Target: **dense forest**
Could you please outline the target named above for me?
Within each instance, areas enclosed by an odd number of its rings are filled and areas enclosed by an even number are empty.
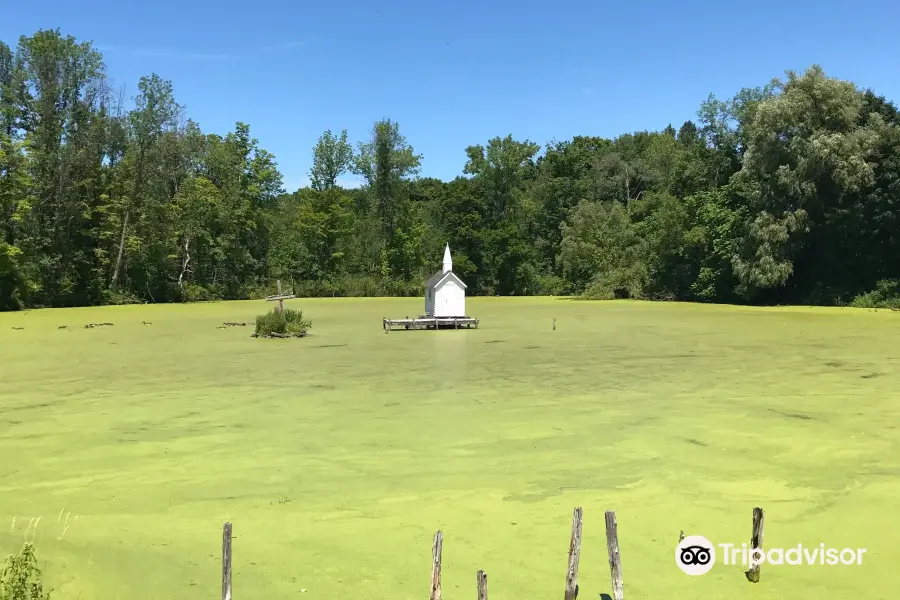
[[[656,132],[641,131],[611,139],[583,136],[545,146],[506,135],[466,148],[465,172],[449,182],[419,176],[421,159],[394,120],[380,120],[355,149],[345,132],[324,132],[314,148],[309,187],[285,194],[275,158],[255,141],[248,125],[240,123],[228,134],[204,133],[176,101],[172,84],[155,74],[142,78],[132,99],[110,88],[101,55],[90,45],[56,31],[44,30],[20,39],[15,49],[0,44],[0,311],[28,307],[249,298],[270,291],[275,278],[289,283],[299,295],[420,295],[422,280],[438,267],[446,241],[454,250],[454,267],[476,295],[576,294],[594,298],[622,297],[717,302],[885,305],[900,298],[900,115],[892,102],[814,67],[724,100],[711,97],[701,104],[694,120]],[[361,189],[341,189],[335,182],[349,171],[366,181]]]

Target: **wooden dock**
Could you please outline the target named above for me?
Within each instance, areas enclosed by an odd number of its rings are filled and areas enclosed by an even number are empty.
[[[391,319],[383,318],[383,327],[386,333],[391,330],[400,329],[410,330],[431,329],[443,329],[478,328],[479,319],[471,317],[435,317],[419,316],[415,318]]]

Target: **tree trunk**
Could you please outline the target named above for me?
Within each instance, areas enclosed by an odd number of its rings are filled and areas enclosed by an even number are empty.
[[[138,198],[141,191],[144,165],[145,149],[142,147],[139,153],[135,182],[132,197],[126,206],[116,263],[111,283],[111,288],[114,292],[117,288],[119,276],[122,268],[124,253],[124,245],[130,213],[130,203]]]
[[[184,250],[184,254],[182,258],[181,270],[178,279],[178,284],[183,300],[185,300],[184,287],[184,276],[189,268],[190,259],[189,246],[190,238],[185,237],[183,248]]]
[[[123,220],[117,256],[117,257],[111,282],[111,288],[114,292],[117,287],[119,275],[123,261],[125,237],[130,215],[130,210],[126,208]]]

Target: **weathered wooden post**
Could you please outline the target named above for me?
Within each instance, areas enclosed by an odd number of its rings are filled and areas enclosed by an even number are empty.
[[[432,554],[433,559],[432,572],[432,576],[430,600],[441,600],[442,593],[441,590],[441,567],[442,545],[443,536],[439,529],[434,536]]]
[[[749,581],[754,583],[758,583],[760,579],[760,563],[754,560],[754,550],[761,550],[763,545],[764,523],[764,513],[763,509],[759,507],[754,507],[753,512],[752,533],[750,545],[751,546],[750,559],[750,568],[746,574]]]
[[[578,591],[577,580],[582,537],[582,520],[583,512],[581,507],[576,507],[573,514],[572,531],[570,543],[564,600],[576,600]]]
[[[280,279],[277,282],[277,294],[273,296],[267,296],[266,301],[278,301],[278,311],[283,313],[284,309],[283,302],[286,299],[291,299],[296,297],[292,292],[284,293],[282,291],[282,287]]]
[[[477,585],[477,600],[488,600],[487,581],[487,575],[483,570],[479,570],[476,575]]]
[[[232,523],[226,522],[223,528],[222,551],[222,600],[231,600],[232,594]]]
[[[624,595],[621,562],[617,532],[617,524],[615,511],[606,511],[605,516],[607,544],[613,594],[613,600],[623,600]]]

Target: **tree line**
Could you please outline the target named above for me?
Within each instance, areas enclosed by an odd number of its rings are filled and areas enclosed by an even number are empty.
[[[390,118],[376,122],[364,142],[352,147],[346,131],[323,133],[314,148],[309,187],[285,194],[276,161],[240,122],[226,135],[203,132],[176,101],[171,83],[154,74],[141,79],[133,102],[111,89],[99,51],[53,29],[20,38],[14,50],[0,41],[0,311],[28,307],[250,298],[266,293],[275,279],[289,282],[300,295],[418,295],[424,278],[439,266],[445,242],[454,250],[454,267],[475,295],[573,295],[762,304],[886,305],[900,299],[900,112],[886,99],[813,67],[723,100],[711,96],[700,105],[695,119],[657,131],[640,131],[611,139],[583,136],[543,146],[506,135],[467,148],[464,172],[450,182],[419,176],[422,159]],[[365,184],[357,190],[337,185],[344,173],[358,174]]]

